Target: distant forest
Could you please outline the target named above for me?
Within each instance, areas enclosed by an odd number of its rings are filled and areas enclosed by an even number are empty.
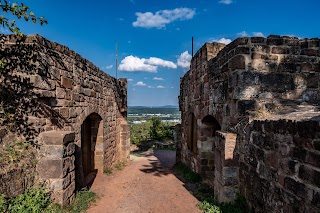
[[[176,107],[172,106],[172,108],[160,107],[131,107],[129,106],[128,110],[128,114],[136,114],[140,115],[145,114],[180,114],[178,107]]]

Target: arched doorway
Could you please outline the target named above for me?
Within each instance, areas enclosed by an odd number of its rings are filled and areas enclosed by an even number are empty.
[[[102,118],[96,113],[92,113],[86,118],[81,126],[81,145],[82,163],[83,173],[85,180],[87,176],[93,172],[96,172],[103,169],[103,125]]]
[[[221,127],[219,123],[213,116],[209,115],[206,115],[202,120],[202,128],[201,126],[202,132],[201,130],[203,139],[207,139],[209,137],[214,137],[216,133],[217,130],[221,130]]]

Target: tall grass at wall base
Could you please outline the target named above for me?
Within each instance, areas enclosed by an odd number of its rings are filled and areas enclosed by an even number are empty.
[[[216,201],[213,197],[208,197],[202,198],[198,205],[201,211],[205,213],[249,213],[250,211],[247,205],[244,197],[240,195],[237,195],[237,197],[235,201],[234,202],[226,203],[220,203]]]

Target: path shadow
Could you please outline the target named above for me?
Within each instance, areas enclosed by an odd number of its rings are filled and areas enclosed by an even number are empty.
[[[206,198],[210,197],[214,197],[213,190],[210,186],[200,181],[194,182],[187,181],[183,174],[177,169],[176,158],[176,152],[167,150],[155,150],[153,151],[141,152],[138,153],[145,157],[150,157],[154,156],[157,159],[148,159],[150,163],[143,166],[146,168],[140,169],[141,171],[159,177],[168,175],[172,174],[173,175],[182,182],[182,184],[196,199],[200,201]]]
[[[149,157],[154,156],[157,158],[156,160],[152,159],[148,159],[150,163],[151,164],[145,165],[144,166],[145,168],[139,170],[146,173],[151,173],[154,175],[159,177],[165,175],[172,174],[172,167],[174,166],[175,162],[175,151],[159,150],[155,150],[153,151],[149,151],[141,153],[140,154],[145,157]]]

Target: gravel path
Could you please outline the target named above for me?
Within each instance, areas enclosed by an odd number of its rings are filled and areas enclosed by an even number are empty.
[[[142,157],[138,157],[132,156],[132,160],[122,171],[116,171],[113,175],[98,174],[92,186],[91,190],[97,193],[100,198],[87,212],[92,213],[138,213],[192,213],[200,212],[197,207],[198,200],[188,192],[183,183],[176,176],[172,174],[171,169],[175,162],[175,151],[155,151],[153,152],[145,152]]]

